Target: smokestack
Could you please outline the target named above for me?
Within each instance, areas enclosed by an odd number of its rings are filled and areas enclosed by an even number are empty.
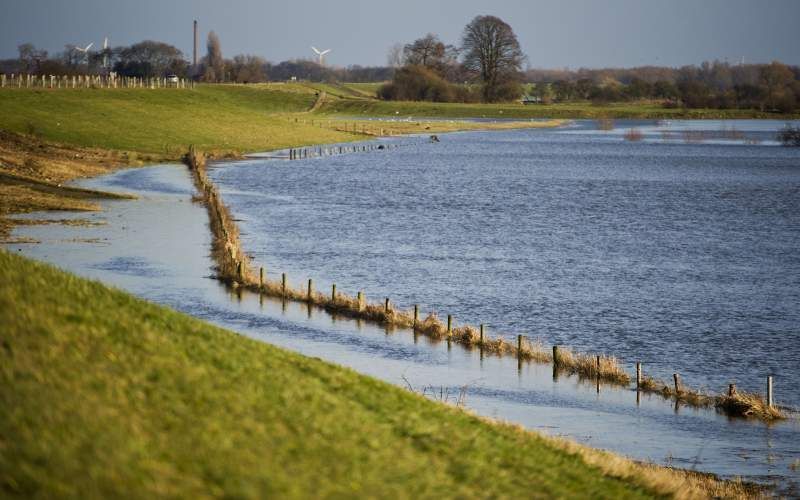
[[[196,75],[197,69],[197,52],[198,48],[197,25],[197,20],[194,20],[193,25],[193,64],[192,68],[193,76]]]

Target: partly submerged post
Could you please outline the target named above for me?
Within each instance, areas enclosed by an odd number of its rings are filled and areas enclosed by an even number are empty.
[[[519,359],[521,359],[522,353],[522,345],[523,337],[520,333],[517,337],[517,355]]]
[[[449,313],[447,317],[447,333],[448,339],[452,334],[452,317]]]
[[[282,273],[282,294],[285,298],[286,295],[287,289],[287,277],[286,273]]]
[[[260,290],[264,288],[264,269],[262,265],[259,270],[259,288]]]
[[[552,355],[554,368],[558,365],[559,361],[558,351],[558,347],[557,345],[553,345],[553,350],[552,348],[553,353]]]
[[[242,261],[237,261],[237,266],[236,264],[237,272],[237,276],[239,280],[243,282],[243,268]]]
[[[729,384],[728,393],[728,397],[732,397],[736,396],[736,387],[735,383],[731,383]]]
[[[310,302],[312,300],[313,292],[313,280],[309,278],[308,280],[307,295],[307,300]]]
[[[485,339],[484,335],[484,331],[485,329],[484,324],[480,324],[479,328],[479,332],[480,338],[479,336],[481,350],[483,350],[484,340]]]
[[[642,383],[642,363],[637,361],[636,366],[636,386],[638,391],[641,387]]]
[[[359,312],[363,311],[364,303],[364,295],[362,291],[359,291],[357,295],[358,309]]]
[[[675,391],[675,392],[677,396],[680,392],[680,379],[678,374],[674,373],[673,375]]]
[[[773,397],[773,376],[771,375],[767,377],[767,404],[770,409],[774,406]]]
[[[413,327],[416,328],[418,324],[419,314],[419,308],[418,304],[414,304],[413,323]]]
[[[332,302],[335,302],[336,298],[336,283],[332,284],[331,299]]]
[[[387,314],[389,313],[390,307],[390,300],[387,296],[385,299],[384,313]]]
[[[601,357],[600,355],[596,355],[596,370],[598,378],[599,380],[600,375]]]

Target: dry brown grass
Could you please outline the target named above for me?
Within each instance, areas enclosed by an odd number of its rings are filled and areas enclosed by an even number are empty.
[[[726,395],[720,396],[715,399],[715,406],[727,415],[749,418],[755,418],[766,421],[785,419],[786,415],[776,407],[770,407],[762,396],[753,393],[739,392],[732,395]]]
[[[626,385],[630,383],[630,377],[620,365],[617,359],[612,356],[587,354],[583,353],[573,353],[569,348],[559,347],[557,351],[557,355],[554,361],[557,369],[586,378],[598,378],[601,380],[614,383],[621,385]]]
[[[639,129],[633,128],[625,132],[624,139],[631,142],[637,142],[643,140],[644,136],[642,132]]]
[[[89,211],[99,209],[99,205],[91,200],[99,198],[120,198],[117,194],[68,187],[63,185],[65,181],[108,173],[123,165],[138,161],[126,153],[74,147],[43,141],[35,137],[15,134],[0,130],[0,239],[7,238],[13,226],[20,223],[6,217],[12,214],[51,210]]]

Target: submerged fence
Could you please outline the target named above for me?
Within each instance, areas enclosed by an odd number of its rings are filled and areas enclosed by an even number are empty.
[[[632,379],[614,356],[576,353],[562,346],[552,346],[552,354],[538,340],[532,341],[523,335],[517,335],[515,344],[501,337],[489,338],[482,323],[478,328],[468,325],[456,326],[453,316],[447,315],[446,324],[432,312],[422,319],[418,305],[407,311],[395,308],[388,297],[377,303],[369,304],[363,291],[359,291],[355,297],[343,293],[333,284],[329,294],[315,290],[313,280],[308,278],[307,287],[298,289],[289,286],[286,273],[281,273],[280,281],[269,281],[265,267],[252,269],[240,243],[237,226],[228,208],[222,201],[217,189],[206,175],[206,156],[192,147],[185,158],[197,187],[208,210],[212,235],[212,253],[217,265],[217,278],[236,287],[260,294],[304,303],[323,308],[331,313],[369,321],[389,327],[409,328],[416,335],[423,335],[436,340],[446,340],[448,344],[457,343],[469,348],[479,348],[482,357],[484,352],[495,355],[516,357],[520,370],[523,362],[552,363],[554,380],[561,372],[596,381],[598,393],[602,382],[624,387],[630,386]],[[766,422],[787,417],[773,402],[773,376],[768,376],[766,398],[754,393],[738,392],[734,384],[729,385],[727,393],[716,395],[691,389],[681,383],[679,374],[673,374],[673,385],[644,375],[643,363],[636,363],[635,387],[638,405],[640,393],[654,393],[681,404],[697,407],[712,407],[729,416],[752,417]],[[295,153],[290,153],[290,159],[296,158]]]
[[[194,82],[188,79],[180,78],[152,77],[131,77],[111,75],[46,75],[24,74],[0,74],[0,88],[33,88],[56,89],[71,89],[102,88],[106,89],[129,88],[152,89],[166,88],[185,89],[194,87]]]

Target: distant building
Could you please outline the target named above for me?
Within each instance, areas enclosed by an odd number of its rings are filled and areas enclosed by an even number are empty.
[[[524,105],[538,104],[542,104],[543,102],[540,96],[532,96],[526,95],[522,97],[521,102]]]

